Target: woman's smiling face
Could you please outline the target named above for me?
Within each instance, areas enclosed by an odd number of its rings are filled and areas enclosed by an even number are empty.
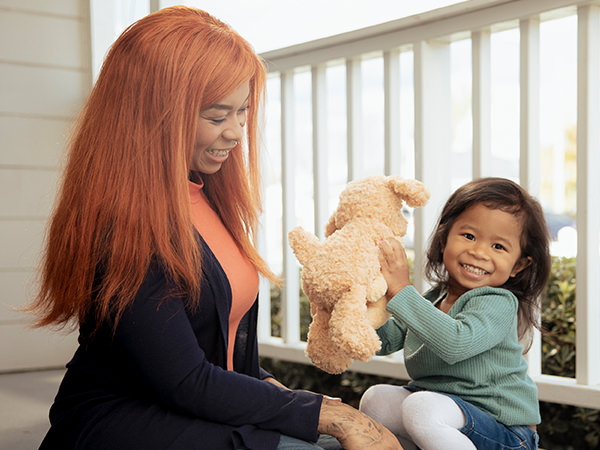
[[[249,84],[247,81],[226,97],[200,112],[197,124],[196,137],[190,169],[206,174],[212,174],[217,172],[230,153],[243,138],[249,94]]]

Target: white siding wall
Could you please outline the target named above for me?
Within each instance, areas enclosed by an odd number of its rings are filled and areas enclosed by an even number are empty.
[[[46,0],[0,0],[0,371],[62,366],[68,361],[75,347],[75,336],[45,330],[34,330],[29,327],[30,317],[16,310],[28,302],[35,291],[35,278],[45,227],[53,204],[65,141],[74,117],[91,89],[91,83],[89,6],[87,0],[63,0],[50,2]]]

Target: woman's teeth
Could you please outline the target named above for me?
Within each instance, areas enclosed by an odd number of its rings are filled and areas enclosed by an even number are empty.
[[[231,150],[221,150],[211,149],[206,151],[209,153],[217,157],[222,157],[227,156],[230,151]]]
[[[485,270],[475,267],[470,265],[462,264],[462,267],[466,269],[468,271],[474,273],[478,275],[483,275],[487,273]]]

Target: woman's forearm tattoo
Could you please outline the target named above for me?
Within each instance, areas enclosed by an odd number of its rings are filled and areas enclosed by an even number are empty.
[[[367,416],[359,412],[351,407],[340,402],[327,402],[327,417],[329,418],[322,429],[323,433],[332,435],[342,442],[350,437],[355,441],[355,445],[359,443],[366,447],[379,443],[383,438],[383,432],[380,426]]]

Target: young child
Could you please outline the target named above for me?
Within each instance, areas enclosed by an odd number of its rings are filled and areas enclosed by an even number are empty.
[[[535,427],[540,421],[537,387],[528,375],[522,340],[530,341],[530,333],[537,323],[541,295],[550,272],[549,235],[541,207],[538,202],[517,184],[503,178],[483,178],[468,183],[457,190],[447,201],[432,237],[427,255],[426,274],[433,287],[423,297],[410,285],[407,258],[402,246],[395,240],[380,241],[380,260],[383,274],[388,284],[387,311],[393,315],[378,331],[382,343],[381,356],[404,348],[405,364],[411,380],[407,386],[375,385],[367,390],[361,400],[360,409],[384,425],[397,435],[405,449],[419,448],[423,450],[537,448],[538,438]]]

